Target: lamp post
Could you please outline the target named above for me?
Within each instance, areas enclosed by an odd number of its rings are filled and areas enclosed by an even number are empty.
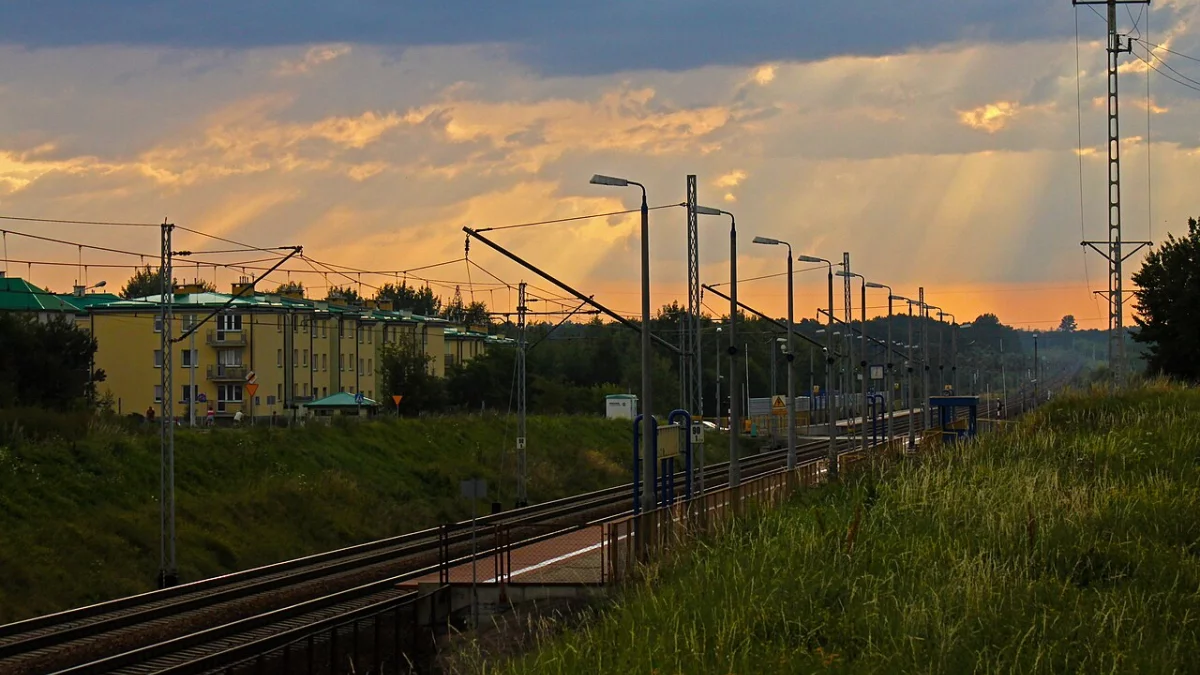
[[[833,381],[832,366],[834,360],[833,339],[834,335],[833,326],[834,317],[833,264],[830,260],[810,255],[799,255],[797,261],[808,263],[825,263],[828,267],[828,304],[826,338],[826,373],[825,382],[827,398],[828,446],[828,473],[831,479],[835,479],[838,475],[838,457],[836,449],[836,421],[834,413],[834,398],[831,387]]]
[[[649,509],[654,503],[655,467],[650,447],[655,440],[656,429],[652,415],[651,338],[649,229],[647,196],[645,186],[639,183],[625,179],[597,174],[590,179],[590,184],[618,187],[633,185],[641,189],[641,300],[642,304],[641,359],[642,379],[641,406],[643,417],[642,446],[642,508]],[[643,546],[649,543],[643,537]]]
[[[892,378],[893,363],[891,358],[893,345],[892,334],[893,300],[893,290],[889,285],[872,282],[867,282],[866,287],[878,289],[886,289],[888,293],[887,338],[887,345],[885,353],[885,381],[886,399],[888,408],[887,439],[890,444],[893,434],[894,409]]]
[[[730,437],[729,486],[734,489],[740,485],[739,437],[740,431],[740,403],[738,391],[737,342],[738,307],[737,300],[737,255],[736,220],[733,214],[724,210],[697,205],[694,212],[699,215],[726,215],[730,217],[730,303],[729,346],[730,368],[729,389],[731,393],[730,414]]]
[[[958,384],[957,371],[957,331],[958,327],[955,315],[951,313],[938,310],[939,320],[943,320],[948,315],[951,319],[951,336],[952,346],[951,367],[952,373],[950,381],[954,394],[957,395],[960,393]]]
[[[720,356],[720,335],[722,329],[719,325],[716,329],[717,337],[715,341],[716,351],[716,358],[715,362],[716,370],[716,405],[717,429],[720,430],[720,423],[722,407],[721,392],[721,380],[719,356]]]
[[[787,247],[787,333],[785,343],[787,367],[787,398],[786,409],[788,430],[787,435],[788,450],[787,455],[787,467],[789,471],[796,467],[796,449],[795,370],[793,342],[794,312],[794,289],[793,252],[790,243],[776,239],[756,236],[752,242],[763,245],[781,245]]]
[[[860,302],[861,344],[860,352],[861,358],[860,364],[862,381],[861,388],[861,420],[860,424],[861,446],[864,453],[867,449],[867,435],[866,430],[867,418],[868,350],[868,344],[866,320],[866,293],[867,281],[862,274],[841,270],[836,275],[848,278],[857,278],[861,280],[861,298]],[[853,339],[853,333],[850,329],[851,338]]]
[[[908,337],[906,347],[907,354],[906,359],[906,382],[908,410],[909,414],[908,421],[908,446],[910,450],[915,448],[915,428],[913,398],[912,389],[913,383],[912,379],[913,369],[913,309],[914,301],[905,297],[896,295],[893,299],[906,301],[908,311]]]
[[[1036,406],[1039,401],[1038,395],[1039,387],[1039,381],[1040,377],[1039,372],[1038,349],[1038,341],[1039,335],[1036,331],[1033,335],[1034,347],[1034,376],[1033,383],[1034,401]]]

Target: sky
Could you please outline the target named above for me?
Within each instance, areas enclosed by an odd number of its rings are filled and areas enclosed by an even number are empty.
[[[685,210],[685,176],[697,175],[699,202],[736,214],[741,278],[740,299],[775,316],[785,311],[784,249],[750,244],[756,234],[790,241],[795,251],[837,260],[850,251],[852,269],[909,297],[925,286],[928,300],[965,321],[990,311],[1009,323],[1048,330],[1073,313],[1083,328],[1105,327],[1106,262],[1080,248],[1081,239],[1107,239],[1104,21],[1092,9],[1061,0],[859,0],[818,4],[779,0],[613,0],[608,3],[305,1],[47,0],[6,7],[0,27],[0,217],[178,224],[173,248],[243,268],[179,264],[176,277],[214,280],[222,290],[274,252],[200,253],[241,247],[190,232],[196,230],[258,247],[301,245],[308,260],[291,260],[262,285],[299,280],[319,296],[329,284],[358,286],[367,295],[384,282],[430,283],[438,294],[486,301],[499,312],[512,310],[515,283],[526,279],[547,299],[553,287],[477,242],[464,254],[463,227],[486,228],[636,209],[639,191],[588,185],[593,172],[625,177],[646,184],[651,211],[652,302],[656,307],[686,296]],[[1193,186],[1200,164],[1200,31],[1200,0],[1121,6],[1120,29],[1140,39],[1121,63],[1122,198],[1125,240],[1160,240],[1200,213]],[[490,232],[495,241],[624,314],[640,312],[639,228],[636,213]],[[161,244],[156,228],[1,220],[6,272],[61,291],[78,281],[118,288],[131,270],[101,266],[154,263]],[[728,281],[728,220],[702,216],[700,249],[704,284]],[[797,263],[796,316],[810,318],[825,301],[825,269]],[[886,312],[885,292],[870,291],[870,313]],[[705,307],[719,315],[728,306],[708,294]],[[78,248],[75,242],[143,255]]]

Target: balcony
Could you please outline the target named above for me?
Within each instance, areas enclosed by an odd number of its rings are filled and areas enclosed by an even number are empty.
[[[245,381],[248,370],[245,366],[215,365],[209,365],[207,368],[207,380],[212,381],[239,382]]]
[[[247,338],[245,333],[241,331],[226,331],[211,329],[207,332],[206,342],[209,346],[220,347],[244,347],[247,343]]]

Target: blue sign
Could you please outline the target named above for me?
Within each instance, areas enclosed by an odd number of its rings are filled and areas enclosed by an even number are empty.
[[[196,398],[197,402],[202,403],[208,402],[207,401],[207,397],[205,393],[199,393]]]
[[[361,404],[364,402],[364,398],[365,398],[362,392],[360,390],[355,396],[355,401],[357,404]]]

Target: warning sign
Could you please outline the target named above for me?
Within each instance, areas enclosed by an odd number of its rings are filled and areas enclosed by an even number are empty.
[[[786,414],[786,401],[785,397],[778,395],[772,396],[772,414],[777,415],[782,415]]]
[[[246,384],[246,388],[247,394],[251,397],[255,396],[259,386],[257,383],[253,383]]]
[[[403,397],[402,395],[393,395],[393,400],[396,406],[398,407],[402,401]]]

